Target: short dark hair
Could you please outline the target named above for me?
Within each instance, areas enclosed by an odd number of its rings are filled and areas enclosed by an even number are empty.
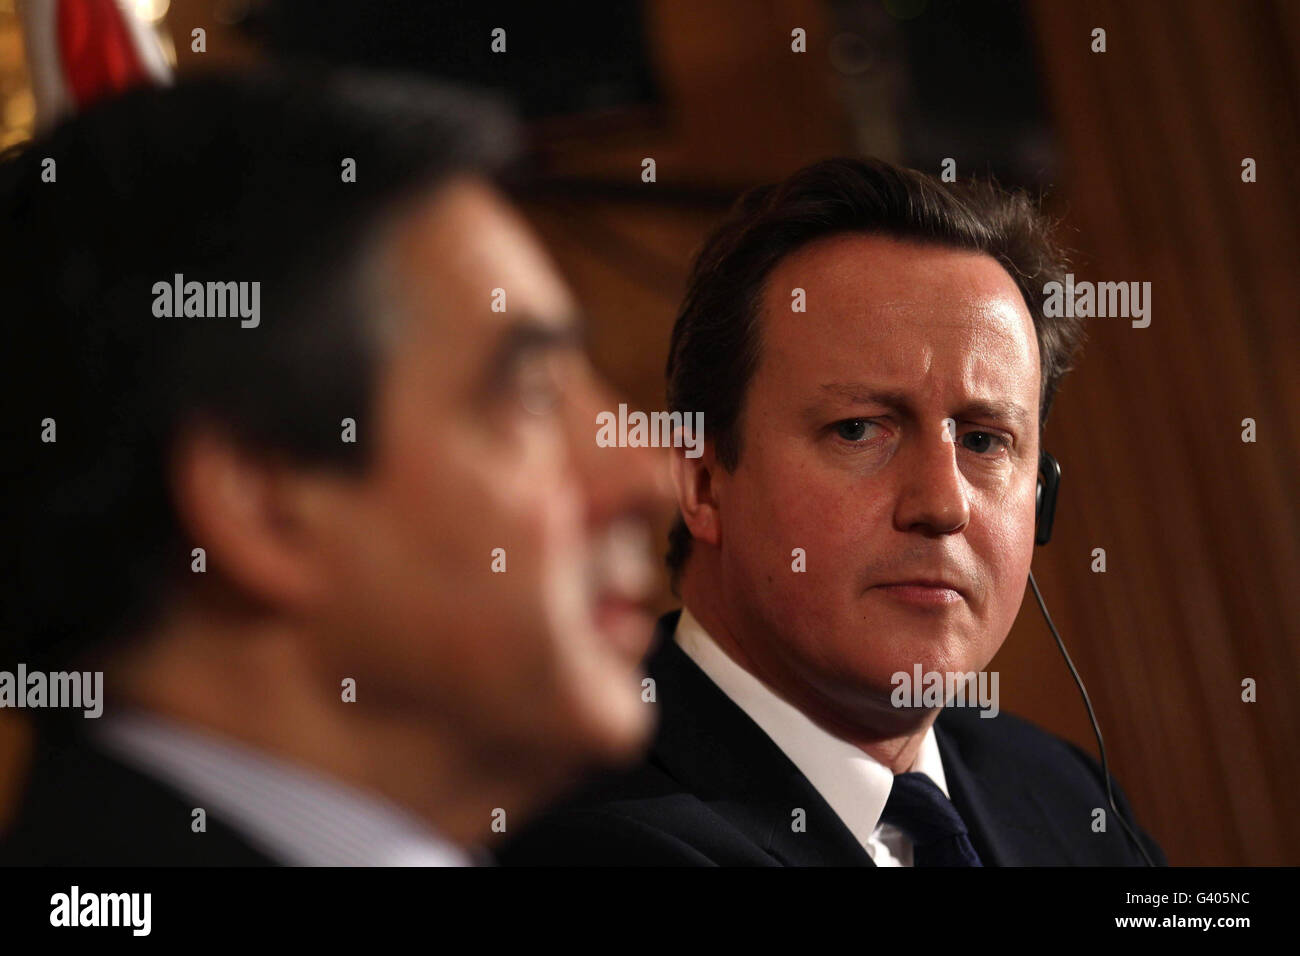
[[[989,254],[1004,266],[1019,287],[1034,323],[1041,361],[1040,428],[1046,423],[1052,400],[1083,339],[1083,321],[1074,317],[1048,318],[1043,311],[1045,283],[1063,280],[1068,261],[1054,238],[1054,225],[1025,193],[1006,191],[990,183],[946,184],[929,175],[876,160],[837,158],[814,163],[776,184],[756,188],[741,196],[726,220],[708,237],[693,263],[685,298],[673,329],[667,367],[667,401],[671,411],[701,412],[720,464],[732,471],[741,459],[741,418],[746,391],[759,359],[760,341],[759,318],[767,276],[782,259],[817,239],[843,233],[874,234]],[[680,515],[671,531],[666,561],[676,584],[690,551],[692,537]]]
[[[0,371],[5,398],[0,606],[0,655],[57,666],[146,627],[191,558],[171,503],[166,462],[181,428],[198,419],[215,423],[249,447],[306,465],[363,470],[367,442],[341,442],[341,419],[353,417],[364,436],[381,357],[364,268],[367,250],[397,204],[460,172],[493,175],[510,157],[514,123],[491,103],[452,89],[379,76],[314,72],[203,76],[170,87],[139,89],[96,106],[6,156],[0,166],[0,279],[4,308]],[[260,326],[242,329],[240,319],[154,317],[152,286],[177,274],[202,282],[260,281]],[[56,442],[42,442],[42,421],[54,419]],[[344,161],[355,160],[355,178],[344,182]],[[42,181],[51,159],[54,182]]]

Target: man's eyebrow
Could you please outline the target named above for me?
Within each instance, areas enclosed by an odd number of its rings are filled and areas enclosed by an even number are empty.
[[[532,354],[557,349],[580,349],[586,344],[586,321],[580,313],[566,314],[561,320],[545,319],[527,314],[506,327],[499,335],[488,362],[489,376],[495,382],[509,375],[512,368]]]
[[[822,385],[822,390],[845,402],[863,404],[878,404],[893,408],[906,409],[911,404],[905,394],[899,391],[877,388],[863,383],[830,383]]]
[[[912,404],[905,393],[895,390],[876,388],[863,383],[831,383],[822,385],[822,390],[847,403],[874,404],[910,412]],[[954,416],[963,419],[984,419],[1016,425],[1024,429],[1031,428],[1033,421],[1033,415],[1019,403],[1006,400],[977,399],[967,402],[958,409]]]
[[[978,400],[967,403],[959,411],[960,417],[971,419],[981,418],[1014,425],[1027,430],[1033,426],[1033,416],[1021,405],[1013,401],[997,400]]]

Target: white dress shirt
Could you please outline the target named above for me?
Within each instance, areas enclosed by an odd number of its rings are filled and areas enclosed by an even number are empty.
[[[687,608],[683,608],[673,639],[704,673],[767,734],[821,795],[878,866],[912,866],[912,842],[896,827],[879,822],[893,784],[893,772],[852,744],[823,729],[736,662],[712,639]],[[928,775],[947,797],[948,793],[938,744],[932,726],[927,731],[912,770]]]
[[[280,864],[303,866],[466,866],[474,862],[458,847],[433,833],[424,823],[391,802],[234,741],[155,716],[138,713],[123,713],[102,718],[93,730],[100,745],[123,762],[173,787],[246,839],[249,844]]]

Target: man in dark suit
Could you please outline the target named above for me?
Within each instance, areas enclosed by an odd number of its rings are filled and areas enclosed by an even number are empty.
[[[651,569],[639,542],[660,494],[646,451],[597,452],[590,424],[609,399],[583,356],[574,302],[537,242],[493,184],[510,131],[490,106],[445,89],[354,75],[300,76],[197,77],[165,89],[140,89],[94,106],[0,162],[0,285],[5,291],[0,571],[0,707],[16,707],[39,724],[12,815],[0,825],[0,864],[144,864],[457,865],[502,828],[516,825],[585,768],[639,753],[652,727],[637,693],[653,621],[640,605]]]
[[[510,865],[571,865],[872,866],[873,858],[789,757],[681,651],[672,639],[679,611],[662,618],[658,635],[662,643],[650,666],[662,722],[648,759],[629,773],[610,774],[586,787],[580,799],[543,817],[503,850],[502,861]],[[983,865],[1142,865],[1143,861],[1118,827],[1085,839],[1071,823],[1108,804],[1096,762],[1074,746],[1006,713],[987,721],[968,708],[949,708],[934,724],[949,793]],[[1141,834],[1149,853],[1162,865],[1165,858],[1153,840]],[[1115,790],[1117,806],[1131,820],[1131,810],[1122,792]],[[801,828],[792,826],[803,811]]]
[[[604,778],[517,838],[502,854],[507,863],[847,864],[897,866],[1144,863],[1109,805],[1098,766],[1079,749],[999,710],[996,672],[986,671],[1022,604],[1034,544],[1041,429],[1083,331],[1079,319],[1044,308],[1045,294],[1063,269],[1046,225],[1026,199],[984,187],[958,188],[882,163],[832,159],[746,196],[702,249],[673,336],[667,374],[671,409],[705,416],[704,455],[673,457],[679,516],[667,557],[685,610],[663,620],[646,696],[660,710],[660,731],[648,760],[630,772]],[[1163,862],[1159,848],[1142,833],[1144,854]],[[1127,821],[1132,812],[1116,788],[1116,806]]]

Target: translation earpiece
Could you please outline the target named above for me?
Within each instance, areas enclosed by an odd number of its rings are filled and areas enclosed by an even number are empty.
[[[1040,453],[1039,474],[1036,492],[1036,522],[1035,545],[1044,545],[1050,542],[1061,474],[1060,465],[1050,453],[1044,451]]]

